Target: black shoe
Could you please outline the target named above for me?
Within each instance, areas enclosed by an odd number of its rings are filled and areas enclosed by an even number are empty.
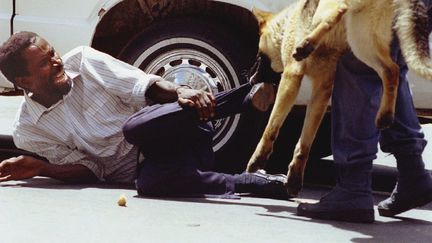
[[[388,217],[392,217],[396,215],[417,207],[420,207],[432,202],[432,186],[428,185],[427,187],[423,186],[423,190],[417,187],[413,190],[400,190],[398,193],[397,184],[390,197],[384,200],[378,204],[378,211],[380,216]]]
[[[260,84],[253,85],[250,92],[249,93],[246,98],[246,101],[251,103],[254,108],[262,112],[263,112],[267,111],[270,106],[271,105],[275,102],[276,90],[275,86],[271,84],[267,83],[258,83]]]
[[[250,193],[257,196],[261,197],[277,199],[288,199],[289,197],[285,185],[287,179],[286,175],[280,174],[273,175],[262,172],[256,172],[254,173],[244,173],[236,176],[235,191],[239,193]]]
[[[314,204],[306,203],[300,203],[297,209],[297,215],[316,219],[331,220],[361,223],[373,223],[374,221],[373,199],[371,194],[367,193],[354,193],[337,186],[334,190],[322,198],[319,202]]]

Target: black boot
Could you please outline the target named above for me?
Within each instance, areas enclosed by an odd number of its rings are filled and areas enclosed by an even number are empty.
[[[273,175],[268,174],[261,172],[256,172],[254,173],[245,173],[234,175],[235,189],[235,193],[250,193],[262,197],[278,199],[288,199],[288,195],[284,184],[286,183],[286,176],[281,174]]]
[[[429,172],[425,170],[425,166],[421,155],[395,155],[397,161],[398,175],[398,181],[390,197],[386,199],[378,204],[378,211],[381,216],[391,217],[414,208],[423,206],[432,201],[432,178]]]
[[[338,180],[337,184],[333,190],[322,198],[321,198],[319,202],[314,204],[304,203],[300,203],[297,209],[297,215],[318,219],[343,221],[363,223],[370,223],[374,222],[374,217],[373,200],[371,188],[371,175],[370,175],[372,163],[366,163],[368,164],[354,165],[338,165]]]

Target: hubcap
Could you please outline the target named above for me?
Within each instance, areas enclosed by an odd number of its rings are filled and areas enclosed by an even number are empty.
[[[152,73],[161,76],[168,81],[174,82],[179,85],[186,85],[195,89],[199,89],[216,94],[222,91],[231,89],[239,85],[235,72],[232,68],[230,63],[218,50],[204,42],[195,39],[185,38],[176,38],[159,42],[141,54],[137,59],[134,64],[142,69],[147,73]],[[217,120],[212,122],[216,132],[213,138],[214,142],[213,150],[218,151],[230,138],[238,125],[239,119],[239,115]],[[187,43],[193,46],[203,47],[218,58],[214,58],[207,54],[199,48],[172,48],[172,44]],[[145,60],[151,55],[155,57],[149,62]],[[234,84],[231,82],[229,77],[233,77]]]

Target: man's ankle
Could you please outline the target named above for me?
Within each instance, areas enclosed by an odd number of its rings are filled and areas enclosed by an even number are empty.
[[[394,192],[402,193],[405,194],[409,194],[413,192],[420,191],[423,189],[428,189],[432,188],[432,176],[429,172],[425,170],[424,172],[415,174],[411,174],[405,175],[407,174],[399,175],[398,177],[398,181],[395,187]]]
[[[403,174],[406,173],[406,174],[413,173],[413,174],[418,173],[424,173],[425,169],[425,163],[424,163],[422,155],[410,154],[393,154],[396,159],[398,172]]]

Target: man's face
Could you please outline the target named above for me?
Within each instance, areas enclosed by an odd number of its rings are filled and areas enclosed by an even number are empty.
[[[24,50],[23,50],[22,55],[27,64],[28,75],[26,76],[17,78],[17,84],[29,92],[31,92],[36,96],[41,96],[45,98],[51,96],[57,97],[68,93],[71,87],[71,83],[64,70],[62,60],[49,43],[41,37],[37,37],[34,43]]]

